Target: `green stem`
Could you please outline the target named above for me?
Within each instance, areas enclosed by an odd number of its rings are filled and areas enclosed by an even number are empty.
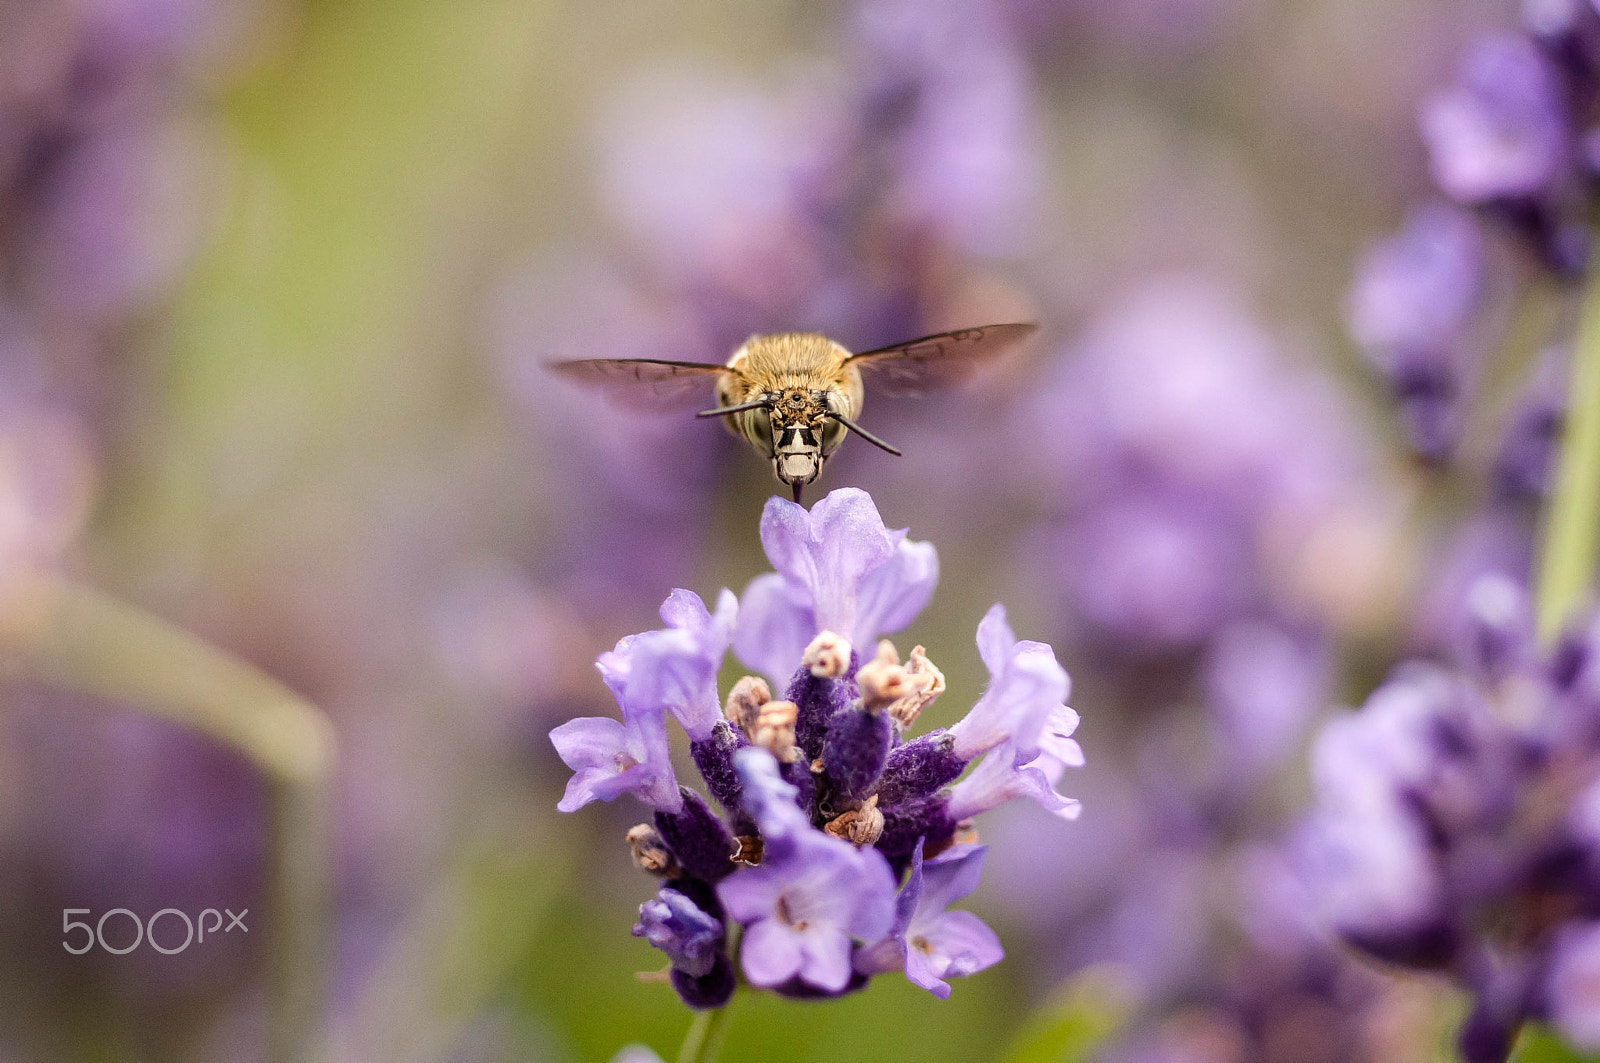
[[[10,670],[59,686],[131,705],[206,734],[242,753],[260,768],[270,781],[271,865],[266,923],[271,955],[269,982],[272,1058],[277,1063],[299,1063],[309,1057],[320,1034],[327,907],[329,817],[328,786],[334,758],[334,729],[321,711],[252,666],[157,617],[96,590],[48,576],[15,575],[0,586],[0,663]]]
[[[1596,272],[1584,301],[1572,357],[1566,419],[1554,493],[1549,503],[1538,582],[1538,629],[1541,640],[1548,644],[1588,595],[1600,544],[1600,271]]]
[[[729,1005],[720,1008],[697,1013],[677,1057],[677,1063],[715,1063],[720,1048],[722,1031]]]

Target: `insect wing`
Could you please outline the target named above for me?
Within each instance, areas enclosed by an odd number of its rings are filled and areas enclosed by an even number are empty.
[[[599,391],[614,405],[637,411],[654,412],[674,411],[704,405],[712,399],[711,388],[717,375],[728,371],[724,365],[644,359],[589,359],[547,363],[547,368],[558,375],[582,385]]]
[[[977,366],[1034,333],[1038,326],[1029,322],[985,326],[935,334],[887,347],[855,354],[844,363],[859,368],[875,390],[888,395],[916,396],[960,382],[968,378]]]

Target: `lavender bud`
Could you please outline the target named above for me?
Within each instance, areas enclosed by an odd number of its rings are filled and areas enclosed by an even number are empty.
[[[857,706],[835,714],[830,722],[823,748],[822,759],[835,797],[850,803],[862,801],[871,793],[884,767],[894,736],[892,723],[885,713]]]
[[[851,672],[847,671],[844,677],[836,679],[815,677],[808,669],[801,667],[795,674],[786,692],[785,699],[795,704],[797,709],[795,740],[804,760],[808,761],[820,756],[829,722],[835,713],[848,707],[856,698],[857,690]]]
[[[731,962],[725,953],[719,950],[715,953],[710,970],[703,976],[695,977],[675,967],[671,970],[670,981],[686,1006],[698,1010],[709,1010],[723,1007],[732,996],[736,985],[736,976]]]
[[[792,701],[769,701],[758,710],[755,726],[751,732],[752,742],[771,752],[780,764],[794,763],[800,758],[795,743],[795,731],[798,709]]]
[[[831,631],[822,631],[807,647],[802,657],[802,667],[818,678],[840,678],[851,668],[855,659],[853,651],[848,641]]]
[[[662,888],[656,898],[640,906],[639,921],[632,929],[633,936],[646,939],[651,945],[667,954],[674,969],[698,978],[710,973],[716,956],[720,954],[724,933],[722,923],[701,910],[691,899],[675,889]]]
[[[900,746],[890,752],[878,783],[877,794],[882,804],[890,805],[929,796],[959,777],[967,762],[954,753],[955,737],[943,729],[930,732]]]
[[[732,834],[722,820],[713,813],[698,793],[685,787],[679,787],[684,802],[682,811],[676,814],[658,811],[655,818],[657,829],[684,869],[690,874],[710,882],[717,882],[735,869],[731,857],[739,847]]]
[[[733,767],[733,753],[750,743],[725,720],[719,720],[706,738],[690,742],[691,756],[713,797],[726,809],[734,813],[739,807],[740,782]]]
[[[899,732],[909,729],[924,708],[945,690],[945,680],[938,668],[929,661],[922,646],[915,647],[908,661],[902,665],[893,643],[886,639],[879,642],[877,655],[857,672],[856,677],[863,704],[869,708],[886,712]]]
[[[958,825],[949,818],[945,798],[938,796],[930,796],[881,808],[885,819],[883,831],[876,844],[878,851],[888,858],[898,871],[910,858],[919,839],[926,839],[926,850],[935,852],[954,836]]]
[[[791,763],[779,763],[780,773],[784,780],[797,789],[795,801],[804,813],[807,819],[812,819],[815,814],[817,799],[817,784],[812,765],[804,760],[798,759]]]

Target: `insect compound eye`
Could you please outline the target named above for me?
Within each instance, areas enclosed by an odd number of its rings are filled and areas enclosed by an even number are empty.
[[[824,422],[820,435],[820,444],[823,454],[831,454],[841,443],[846,433],[846,428],[841,422],[831,419]]]
[[[824,454],[831,454],[840,445],[846,434],[846,427],[840,421],[829,419],[824,422],[821,432],[821,448]],[[842,416],[849,416],[848,401],[843,393],[831,390],[820,394],[828,412]]]
[[[770,456],[773,451],[773,435],[770,409],[759,408],[737,415],[743,419],[743,430],[746,438],[752,441],[762,453]]]

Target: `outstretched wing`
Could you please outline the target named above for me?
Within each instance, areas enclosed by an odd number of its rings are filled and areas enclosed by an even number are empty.
[[[859,367],[874,389],[888,395],[915,396],[966,380],[977,366],[1034,333],[1038,326],[1032,323],[1013,323],[978,327],[936,334],[894,345],[853,355],[845,364]]]
[[[728,371],[727,367],[711,364],[645,359],[589,359],[546,363],[546,368],[564,378],[600,391],[613,404],[623,408],[648,412],[671,411],[713,403],[712,385],[717,375]]]

